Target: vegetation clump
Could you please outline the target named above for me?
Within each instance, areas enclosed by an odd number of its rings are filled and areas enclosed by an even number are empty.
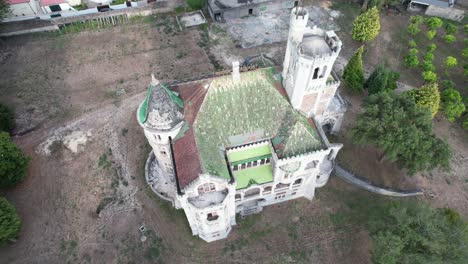
[[[405,95],[394,95],[387,93],[381,93],[372,95],[365,99],[363,105],[363,112],[359,115],[355,125],[351,130],[352,139],[359,144],[374,144],[382,149],[383,153],[379,160],[387,159],[390,161],[395,161],[403,168],[408,169],[409,176],[415,174],[416,172],[427,171],[437,168],[448,170],[450,166],[451,152],[448,144],[444,141],[436,137],[432,131],[432,124],[430,112],[427,109],[417,106],[413,99]]]
[[[360,46],[354,54],[344,69],[343,75],[344,83],[351,91],[356,92],[361,92],[363,89],[365,79],[364,76],[363,65],[362,60],[363,46]]]
[[[418,65],[419,65],[419,60],[417,54],[420,52],[415,48],[411,48],[408,53],[404,58],[404,62],[405,66],[410,67],[410,68],[415,67]]]
[[[374,7],[363,13],[356,18],[353,23],[352,35],[353,39],[362,42],[366,42],[371,40],[375,38],[378,34],[380,30],[380,20],[378,8]]]
[[[440,94],[436,83],[430,83],[432,84],[427,84],[423,86],[418,89],[414,89],[407,92],[405,94],[414,100],[417,106],[424,108],[430,111],[433,118],[438,111],[440,103]]]
[[[20,230],[21,225],[21,221],[13,205],[8,202],[4,197],[0,197],[0,246],[3,246],[8,241],[12,239],[16,238]]]
[[[441,94],[441,110],[442,112],[450,122],[454,122],[456,118],[459,118],[466,109],[461,96],[459,92],[453,88],[449,88],[444,90]]]
[[[372,73],[364,84],[364,88],[368,89],[369,94],[375,94],[381,92],[390,92],[397,88],[396,82],[400,77],[399,73],[387,68],[384,63],[379,63],[375,70]]]
[[[14,144],[11,140],[9,134],[5,132],[0,132],[0,188],[5,187],[12,187],[21,182],[25,175],[27,168],[29,158],[25,157],[22,153]]]
[[[1,104],[0,105],[0,131],[10,132],[14,127],[14,124],[13,113],[10,109],[5,106]]]

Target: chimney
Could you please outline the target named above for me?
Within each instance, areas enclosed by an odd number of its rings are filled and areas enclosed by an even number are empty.
[[[232,64],[233,68],[232,75],[233,81],[240,81],[240,76],[239,61],[233,61]]]

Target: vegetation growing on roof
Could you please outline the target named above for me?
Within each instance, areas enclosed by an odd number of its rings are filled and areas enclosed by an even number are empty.
[[[261,69],[256,71],[241,73],[241,82],[233,82],[230,76],[224,76],[213,80],[205,99],[201,107],[194,125],[195,137],[203,171],[215,175],[225,178],[229,177],[224,156],[224,149],[230,145],[229,137],[259,130],[264,130],[264,137],[269,138],[275,136],[282,148],[280,156],[291,156],[308,152],[318,149],[322,144],[319,137],[315,131],[311,132],[295,113],[285,98],[281,96],[273,85],[272,69]]]

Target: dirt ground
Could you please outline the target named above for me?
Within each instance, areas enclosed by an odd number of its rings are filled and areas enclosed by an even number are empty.
[[[327,185],[317,191],[313,202],[301,199],[265,208],[261,214],[241,219],[226,240],[208,244],[192,236],[183,212],[175,210],[154,195],[144,181],[144,164],[150,149],[135,118],[136,108],[143,98],[152,71],[163,83],[213,73],[217,63],[226,68],[232,60],[263,53],[281,62],[285,43],[266,45],[251,49],[238,49],[223,29],[210,28],[209,34],[212,44],[207,45],[203,39],[204,29],[193,29],[178,33],[174,20],[162,17],[158,20],[144,19],[125,25],[96,31],[62,35],[42,35],[26,36],[4,39],[9,55],[0,68],[5,77],[0,79],[0,101],[15,109],[17,125],[15,141],[32,159],[25,181],[14,189],[2,192],[16,207],[24,223],[18,241],[0,249],[0,263],[272,263],[370,263],[370,240],[365,230],[356,226],[339,229],[333,221],[333,215],[350,195],[365,192],[352,187],[333,176]],[[466,168],[467,146],[466,132],[440,118],[435,118],[435,132],[447,139],[455,150],[454,171],[449,174],[436,172],[408,178],[393,164],[376,162],[377,150],[370,147],[355,146],[350,141],[347,133],[357,115],[362,97],[343,93],[352,106],[346,115],[342,133],[331,140],[346,144],[339,156],[339,160],[361,176],[386,186],[399,189],[422,187],[436,198],[422,197],[436,206],[451,206],[468,217]],[[357,45],[346,38],[346,32],[339,32],[345,46],[342,59],[348,59]],[[143,225],[147,231],[138,230]]]

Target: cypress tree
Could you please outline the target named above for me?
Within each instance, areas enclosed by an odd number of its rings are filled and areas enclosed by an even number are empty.
[[[351,91],[356,92],[362,92],[365,80],[364,75],[362,59],[362,55],[364,46],[360,46],[354,54],[344,69],[343,75],[343,79],[345,84]]]

